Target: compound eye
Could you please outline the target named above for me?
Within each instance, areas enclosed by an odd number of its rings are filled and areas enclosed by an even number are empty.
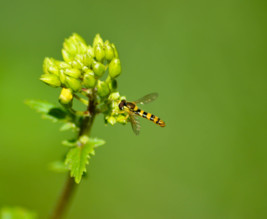
[[[123,110],[123,109],[125,105],[125,101],[123,99],[119,104],[119,109],[122,110]]]

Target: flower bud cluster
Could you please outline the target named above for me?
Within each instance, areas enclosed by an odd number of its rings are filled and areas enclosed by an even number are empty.
[[[52,58],[45,58],[43,65],[44,74],[41,76],[40,80],[52,87],[61,87],[62,89],[59,98],[60,103],[67,106],[71,105],[73,97],[75,92],[81,92],[82,88],[96,90],[99,98],[109,98],[110,94],[116,90],[117,86],[116,78],[121,74],[121,65],[115,45],[107,41],[103,42],[103,40],[98,33],[95,37],[92,46],[86,44],[85,40],[80,36],[75,33],[73,35],[64,41],[62,51],[63,61],[56,60]],[[107,70],[109,74],[105,80],[101,80],[101,78]]]

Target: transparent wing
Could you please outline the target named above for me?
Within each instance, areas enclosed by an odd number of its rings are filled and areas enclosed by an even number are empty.
[[[143,97],[135,101],[136,104],[145,104],[149,103],[153,101],[158,97],[158,93],[151,93],[147,95],[146,95]]]
[[[131,122],[132,129],[136,135],[138,135],[140,131],[140,124],[136,115],[132,113],[129,113],[130,122]]]

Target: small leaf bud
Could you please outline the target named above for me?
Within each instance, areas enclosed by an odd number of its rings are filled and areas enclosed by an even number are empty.
[[[102,61],[102,60],[105,56],[105,52],[102,44],[98,43],[94,48],[94,53],[97,60],[98,61]]]
[[[93,71],[90,69],[86,71],[83,78],[83,84],[86,88],[90,88],[94,87],[96,83],[96,79],[95,79]]]
[[[121,64],[119,59],[115,58],[110,62],[109,67],[109,74],[111,78],[114,78],[120,75],[121,71]]]
[[[66,76],[66,83],[67,87],[72,89],[74,92],[78,91],[82,88],[80,80],[70,77]]]
[[[61,83],[58,77],[59,76],[57,76],[53,74],[43,74],[40,79],[42,81],[48,85],[52,87],[57,87],[61,86]]]
[[[62,88],[59,98],[59,102],[64,105],[66,105],[72,103],[73,97],[72,90],[67,88]]]
[[[93,68],[94,73],[98,76],[100,77],[104,74],[105,70],[105,66],[101,63],[97,62],[93,62],[92,66]]]
[[[104,82],[100,80],[98,80],[97,83],[97,91],[99,95],[99,96],[103,97],[108,95],[110,92],[110,91],[107,84]]]
[[[69,76],[75,78],[79,78],[81,75],[81,71],[77,69],[71,68],[73,69],[66,69],[64,73]]]
[[[86,135],[82,135],[79,139],[79,144],[80,142],[81,146],[87,144],[89,140],[89,137]]]

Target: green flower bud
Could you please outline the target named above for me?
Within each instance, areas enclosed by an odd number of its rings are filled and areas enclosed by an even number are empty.
[[[110,62],[109,67],[109,74],[111,78],[114,78],[120,75],[121,71],[121,67],[120,60],[117,58],[115,58]]]
[[[73,69],[66,69],[64,73],[69,76],[75,78],[79,78],[81,75],[81,71],[77,69],[71,68]]]
[[[109,116],[107,120],[109,124],[110,123],[112,125],[114,125],[116,123],[116,119],[112,116],[110,116],[110,118]]]
[[[85,40],[78,34],[77,33],[73,33],[71,37],[70,37],[74,43],[80,43],[78,42],[85,44],[86,44]]]
[[[105,41],[105,58],[109,61],[113,59],[114,57],[114,50],[110,43],[108,42],[110,41]]]
[[[48,72],[52,74],[54,74],[58,76],[59,74],[59,70],[57,66],[55,64],[54,66],[50,66],[48,69]]]
[[[78,45],[78,53],[83,54],[87,52],[87,45],[85,43],[79,42]]]
[[[119,92],[114,92],[110,94],[108,98],[110,101],[114,101],[119,100],[120,96]]]
[[[114,115],[118,114],[119,109],[118,104],[118,103],[114,101],[111,103],[112,115]]]
[[[100,80],[98,80],[97,83],[97,91],[99,95],[99,96],[103,97],[108,95],[110,92],[110,91],[107,84],[104,82]]]
[[[98,61],[102,61],[102,60],[105,56],[105,52],[103,47],[104,46],[98,43],[94,48],[94,50],[95,56]]]
[[[93,59],[91,55],[87,53],[88,54],[84,54],[84,60],[83,58],[84,62],[84,65],[88,67],[90,67],[92,65],[93,61]]]
[[[86,43],[82,37],[75,33],[72,36],[67,39],[66,38],[64,44],[63,42],[63,47],[66,52],[72,57],[79,53],[85,53],[87,49]],[[63,57],[66,55],[65,53]],[[66,58],[68,57],[67,55]],[[64,59],[66,62],[65,58]]]
[[[94,87],[96,83],[96,79],[95,79],[93,71],[90,69],[86,72],[85,73],[83,79],[83,84],[86,88],[90,88]]]
[[[118,52],[114,44],[112,43],[111,45],[114,51],[114,56],[115,58],[119,58]]]
[[[48,85],[52,87],[57,87],[61,86],[61,83],[58,77],[59,76],[57,76],[53,74],[43,74],[40,79],[42,81]]]
[[[69,62],[72,61],[73,58],[72,57],[65,49],[62,49],[62,56],[65,62]]]
[[[93,68],[94,73],[98,76],[100,77],[104,74],[105,70],[105,66],[101,63],[97,62],[93,62],[92,66]]]
[[[72,103],[73,97],[72,90],[67,88],[62,88],[59,98],[59,102],[64,105],[67,105]]]
[[[82,71],[84,72],[88,71],[89,68],[87,66],[83,66]]]
[[[82,88],[80,80],[70,77],[66,76],[66,83],[67,87],[72,89],[74,92],[78,91]]]
[[[73,60],[71,64],[73,68],[80,69],[80,71],[83,67],[83,63],[79,60],[74,60],[74,62]]]
[[[44,73],[49,74],[50,72],[48,70],[49,67],[55,65],[55,60],[53,58],[49,58],[47,56],[44,60],[43,65],[43,69]]]
[[[71,68],[71,65],[65,62],[61,61],[57,61],[56,63],[59,68],[62,69]]]
[[[96,35],[93,42],[93,48],[95,48],[97,44],[101,44],[103,47],[103,40],[100,35],[101,34],[96,34]]]
[[[91,57],[95,57],[94,53],[94,49],[89,45],[87,51],[87,55],[88,53]]]
[[[43,65],[43,69],[44,73],[49,74],[53,74],[57,75],[59,74],[59,70],[57,65],[56,64],[56,60],[52,58],[45,58]]]
[[[77,47],[76,45],[70,37],[69,39],[65,39],[65,42],[63,43],[63,47],[66,52],[71,56],[75,56],[73,55],[77,54]]]
[[[59,78],[62,84],[65,84],[66,82],[66,75],[64,74],[64,70],[60,70],[59,74]]]
[[[75,61],[80,62],[78,63],[82,63],[83,66],[84,58],[83,54],[77,54],[75,57]]]

